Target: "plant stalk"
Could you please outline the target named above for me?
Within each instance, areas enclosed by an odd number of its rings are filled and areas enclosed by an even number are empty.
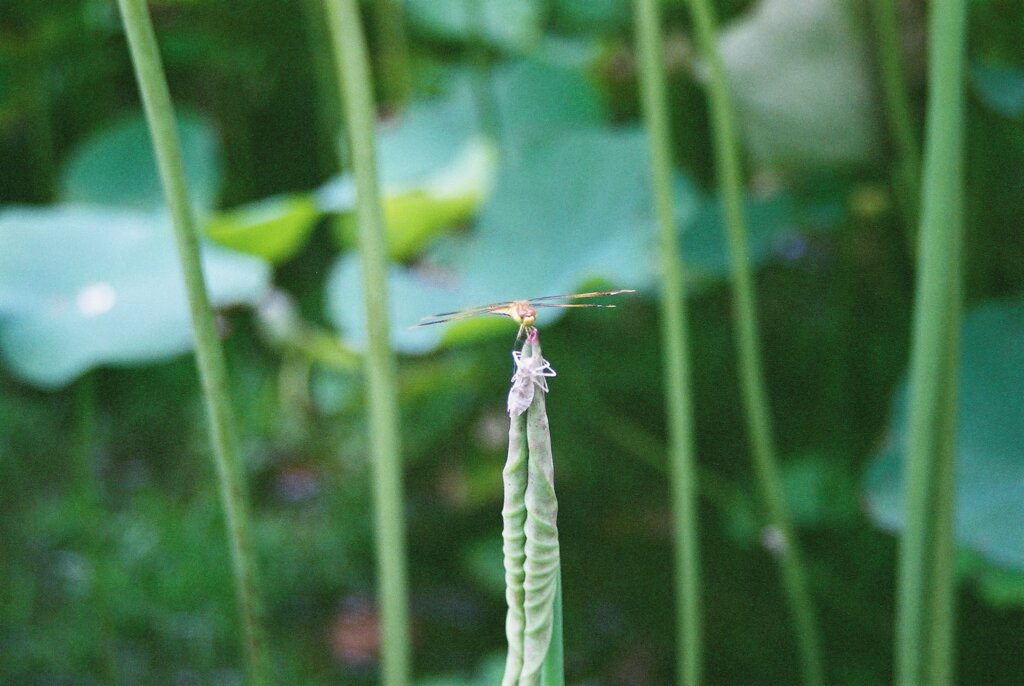
[[[654,194],[659,236],[662,279],[661,315],[669,447],[669,472],[673,506],[673,526],[675,561],[674,581],[677,642],[677,684],[695,686],[701,682],[702,662],[702,628],[695,455],[688,327],[686,307],[685,281],[679,247],[679,234],[673,206],[671,149],[672,145],[668,115],[667,90],[659,9],[656,0],[635,0],[634,9],[640,66],[639,70],[643,113],[649,136]]]
[[[710,68],[709,97],[718,186],[724,208],[733,282],[733,311],[741,389],[755,470],[770,529],[779,535],[781,543],[774,552],[780,564],[783,584],[794,622],[804,683],[810,686],[823,686],[825,682],[821,649],[814,606],[809,590],[799,547],[782,490],[761,357],[756,298],[748,253],[746,221],[743,210],[743,185],[738,137],[724,69],[717,47],[716,22],[710,0],[690,0],[698,46]]]
[[[357,191],[356,211],[368,337],[366,364],[371,457],[376,523],[376,547],[378,570],[378,599],[381,613],[382,681],[386,686],[403,686],[410,681],[411,666],[404,513],[395,362],[390,345],[385,234],[375,155],[375,110],[370,69],[356,0],[323,0],[335,55],[352,165]]]
[[[227,383],[227,371],[202,271],[198,236],[188,198],[180,145],[170,96],[149,12],[144,0],[118,0],[157,161],[162,187],[171,216],[190,309],[197,361],[208,418],[211,441],[231,550],[235,587],[239,606],[249,683],[258,686],[271,684],[271,670],[262,620],[262,606],[249,527],[248,507]]]
[[[877,43],[877,58],[881,90],[887,112],[887,121],[897,157],[895,177],[898,205],[907,226],[907,244],[913,249],[920,203],[920,147],[917,140],[900,51],[900,33],[894,0],[871,0],[872,22]]]
[[[900,552],[896,628],[896,682],[901,686],[921,686],[950,683],[952,674],[953,594],[953,531],[954,463],[957,368],[961,309],[964,109],[963,80],[967,6],[963,0],[951,0],[931,7],[930,31],[929,90],[920,233],[910,376],[910,400],[905,487],[906,518]]]
[[[564,686],[564,678],[560,552],[557,524],[558,506],[554,488],[554,466],[545,397],[548,388],[545,377],[556,375],[542,355],[537,330],[532,328],[520,352],[513,352],[516,368],[508,398],[510,421],[508,458],[503,471],[504,499],[503,510],[503,549],[508,609],[506,617],[507,655],[501,686]]]
[[[381,93],[384,104],[390,107],[400,107],[404,105],[411,91],[411,81],[409,48],[403,10],[401,0],[374,0],[374,19],[376,24],[381,78]]]

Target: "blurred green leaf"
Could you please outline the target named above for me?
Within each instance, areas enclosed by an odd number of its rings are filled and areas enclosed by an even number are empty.
[[[140,620],[158,604],[164,611],[155,614],[157,632],[176,633],[175,622],[184,619],[182,613],[195,613],[194,620],[209,623],[205,631],[227,639],[231,624],[231,596],[224,591],[230,587],[227,551],[224,545],[199,545],[197,541],[212,541],[224,536],[221,512],[213,493],[206,493],[192,500],[185,507],[169,509],[167,502],[154,489],[137,493],[131,509],[111,514],[113,558],[110,562],[106,580],[121,601],[117,606],[128,613],[139,613]],[[134,619],[129,615],[120,617],[120,622]]]
[[[214,241],[224,246],[261,257],[273,263],[279,263],[288,259],[302,246],[314,227],[320,212],[313,198],[309,195],[294,194],[271,197],[214,215],[205,223],[204,232]]]
[[[475,99],[465,75],[457,75],[450,90],[444,97],[413,103],[397,119],[381,124],[377,142],[378,168],[384,196],[384,208],[390,256],[397,260],[409,260],[420,254],[432,240],[473,218],[494,187],[498,152],[493,141],[482,134]],[[497,132],[502,148],[516,154],[520,148],[534,143],[536,137],[551,137],[553,132],[601,122],[602,108],[595,88],[577,71],[540,60],[519,60],[493,70],[491,87],[500,113]],[[352,214],[356,190],[349,174],[330,180],[316,192],[316,204],[322,211],[342,214],[335,227],[342,246],[354,246],[356,230]]]
[[[748,252],[752,265],[758,265],[770,259],[785,248],[799,256],[805,242],[801,232],[811,229],[827,229],[836,226],[845,218],[846,210],[838,188],[825,187],[799,191],[782,188],[768,195],[748,196],[743,203],[748,231]],[[730,259],[724,223],[724,210],[717,196],[702,194],[689,177],[677,174],[675,191],[677,218],[681,227],[682,255],[688,268],[687,273],[696,287],[728,277],[730,270]],[[782,245],[788,239],[790,246]]]
[[[552,5],[553,20],[560,27],[573,31],[587,32],[598,31],[606,32],[629,26],[631,5],[627,0],[553,0]]]
[[[400,398],[403,410],[402,438],[406,463],[411,464],[425,456],[433,456],[437,445],[449,438],[453,426],[465,424],[480,407],[480,399],[474,382],[479,374],[479,366],[471,359],[463,357],[442,359],[402,369],[400,379]],[[479,493],[473,492],[467,478],[465,498],[468,502],[479,497]],[[487,492],[486,497],[494,496],[494,492]]]
[[[973,65],[970,71],[971,81],[979,97],[987,106],[1005,116],[1015,119],[1024,118],[1024,69],[1002,66],[980,62]]]
[[[463,564],[469,574],[478,584],[497,597],[504,598],[506,583],[501,539],[496,536],[474,540],[463,552]]]
[[[432,265],[434,280],[426,269],[415,273],[394,268],[391,281],[391,308],[394,343],[398,349],[409,352],[434,348],[444,332],[437,327],[412,331],[405,328],[432,312],[520,297],[570,292],[591,279],[605,279],[617,285],[639,284],[649,276],[649,210],[645,139],[639,131],[591,128],[560,132],[539,145],[509,152],[494,192],[480,214],[476,235],[458,245],[444,264]],[[336,263],[328,287],[328,309],[333,321],[357,347],[365,339],[358,260],[348,254]],[[483,324],[466,322],[464,326],[477,327]]]
[[[720,52],[749,152],[762,163],[801,166],[861,164],[870,160],[879,153],[881,141],[872,79],[863,38],[846,5],[828,0],[810,0],[799,4],[784,0],[762,0],[746,16],[730,25],[720,34]]]
[[[782,482],[784,493],[795,523],[800,526],[817,527],[847,526],[855,523],[859,516],[859,504],[856,484],[846,464],[835,455],[819,454],[809,454],[784,462],[782,470]]]
[[[418,186],[458,160],[468,140],[477,135],[478,128],[472,95],[467,84],[459,80],[444,97],[412,103],[398,118],[384,122],[378,127],[377,149],[379,174],[384,185],[393,190],[404,190]]]
[[[597,128],[601,109],[595,90],[579,73],[536,61],[519,61],[497,71],[493,84],[499,105],[504,159],[494,191],[487,195],[491,182],[490,155],[472,154],[466,171],[458,174],[459,143],[477,129],[470,91],[461,85],[447,99],[414,107],[393,129],[384,129],[379,141],[381,176],[385,186],[385,212],[389,219],[404,216],[407,221],[389,228],[403,258],[419,252],[441,225],[423,226],[430,218],[452,220],[451,207],[437,202],[431,212],[407,198],[404,215],[397,190],[406,187],[469,188],[475,192],[461,208],[465,220],[483,199],[478,230],[470,240],[457,242],[448,257],[441,257],[445,245],[431,255],[442,262],[440,284],[396,267],[392,272],[393,330],[399,349],[410,351],[433,349],[442,331],[405,329],[427,313],[452,308],[452,286],[444,284],[444,272],[457,271],[466,275],[457,287],[466,304],[472,304],[474,293],[486,302],[509,298],[508,292],[550,293],[571,290],[587,279],[628,271],[635,279],[644,273],[641,234],[633,230],[649,213],[646,204],[646,147],[639,131]],[[358,346],[363,339],[358,260],[349,254],[338,261],[329,286],[329,310],[335,324],[351,333],[351,341]],[[340,210],[350,206],[355,190],[345,178],[319,191],[321,207]],[[462,332],[505,329],[500,322],[464,322]],[[601,264],[586,263],[589,256],[613,267],[612,274],[605,274]],[[466,179],[461,183],[437,183],[437,179]]]
[[[501,682],[504,671],[504,656],[495,655],[485,659],[472,676],[449,675],[436,677],[430,677],[417,682],[417,686],[492,686]]]
[[[432,169],[416,182],[404,187],[390,182],[389,175],[395,166],[382,167],[384,197],[383,206],[386,224],[388,249],[391,257],[398,260],[408,260],[420,253],[429,242],[441,234],[469,220],[476,212],[493,184],[495,153],[492,144],[479,137],[465,140],[457,158],[445,166]],[[347,212],[342,214],[336,226],[340,242],[346,246],[354,246],[357,234],[354,214]],[[409,160],[418,160],[413,150],[407,150]],[[341,183],[350,183],[347,176]]]
[[[46,208],[10,208],[0,212],[0,351],[13,371],[28,382],[48,388],[64,385],[92,366],[106,364],[132,364],[166,358],[192,349],[191,322],[176,248],[168,219],[162,214],[67,206]],[[262,260],[209,245],[203,255],[208,290],[214,307],[258,302],[269,287],[270,269]]]
[[[964,319],[961,346],[956,454],[956,493],[955,520],[957,544],[982,556],[991,563],[1015,570],[1024,570],[1024,539],[1019,535],[1024,526],[1024,405],[1020,401],[1024,375],[1024,301],[992,303],[976,308]],[[867,473],[866,494],[870,515],[880,527],[898,532],[903,525],[903,459],[907,413],[906,384],[898,390],[890,421],[890,433],[886,446],[875,459]]]
[[[416,270],[392,267],[391,282],[393,339],[397,348],[407,353],[431,350],[443,340],[451,344],[511,330],[509,323],[496,318],[480,318],[440,327],[408,329],[426,314],[521,297],[573,292],[591,281],[626,286],[645,286],[653,274],[645,140],[641,132],[625,129],[579,128],[550,134],[550,138],[510,152],[494,192],[481,211],[475,236],[437,246]],[[803,243],[802,229],[831,227],[844,218],[844,204],[833,189],[806,194],[783,191],[747,201],[752,264],[760,264],[782,251],[781,240],[790,239],[798,251]],[[683,255],[697,286],[728,277],[729,261],[720,205],[715,197],[703,195],[690,180],[680,175],[676,189],[676,211],[682,228]],[[328,284],[328,314],[356,348],[364,339],[360,299],[359,260],[348,254],[339,259]],[[559,317],[560,310],[542,312],[542,323]]]
[[[491,83],[498,110],[498,128],[503,149],[510,148],[514,150],[531,143],[533,138],[551,136],[554,131],[601,125],[606,115],[598,90],[578,69],[564,67],[551,60],[531,59],[512,62],[494,70]]]
[[[95,133],[78,147],[67,161],[60,183],[59,199],[64,202],[103,205],[142,210],[154,210],[164,207],[165,203],[146,122],[140,114],[125,119]],[[178,127],[189,194],[193,209],[201,216],[214,207],[219,191],[221,177],[219,144],[213,126],[205,118],[184,112],[178,116]]]
[[[404,0],[407,15],[411,25],[423,32],[443,40],[467,43],[477,40],[494,47],[511,51],[525,51],[538,42],[541,36],[545,5],[539,0],[519,0],[512,2],[505,0]]]
[[[492,187],[496,166],[494,144],[478,134],[471,95],[465,86],[456,86],[448,97],[412,104],[398,120],[381,125],[377,144],[379,177],[381,181],[389,251],[394,259],[408,259],[419,253],[437,235],[465,222],[473,216]],[[331,180],[316,192],[317,206],[324,211],[343,214],[335,226],[342,245],[351,246],[355,243],[356,228],[351,210],[354,206],[355,188],[351,176],[347,174]]]
[[[973,579],[981,596],[994,607],[1009,608],[1024,606],[1024,571],[1011,569],[993,564],[980,555],[966,550],[958,551],[957,559],[958,569],[960,573]]]

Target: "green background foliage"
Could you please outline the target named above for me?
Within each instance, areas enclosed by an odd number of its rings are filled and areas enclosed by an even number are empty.
[[[669,509],[649,164],[639,116],[628,1],[482,2],[475,16],[464,2],[403,2],[410,49],[411,100],[382,106],[377,143],[391,257],[392,330],[399,371],[417,683],[445,686],[494,683],[504,648],[500,505],[512,325],[498,318],[409,331],[420,316],[469,305],[605,286],[640,289],[608,309],[540,320],[545,353],[557,371],[548,401],[559,493],[566,663],[570,683],[670,684],[674,662]],[[10,1],[0,13],[0,555],[0,683],[241,683],[236,620],[223,522],[217,503],[182,286],[119,19],[107,0]],[[206,235],[204,259],[228,359],[267,604],[271,652],[280,684],[376,683],[377,628],[363,382],[357,368],[365,339],[352,213],[355,191],[349,169],[337,169],[340,121],[319,2],[164,0],[150,3],[179,119],[194,209]],[[819,611],[831,684],[881,684],[890,682],[896,557],[913,275],[877,93],[870,23],[862,7],[767,16],[750,2],[716,2],[723,21],[722,51],[749,155],[746,205],[759,292],[765,362],[785,485]],[[1022,322],[1024,243],[1020,237],[1024,60],[1019,3],[972,2],[968,55],[966,295],[957,462],[958,674],[963,683],[1018,684],[1024,633]],[[702,63],[695,58],[685,3],[663,2],[672,106],[679,238],[690,289],[708,684],[794,683],[799,679],[788,615],[764,541],[737,389],[722,218],[714,188]],[[908,2],[902,36],[918,132],[924,104],[921,5]],[[363,7],[376,65],[385,53],[369,3]]]

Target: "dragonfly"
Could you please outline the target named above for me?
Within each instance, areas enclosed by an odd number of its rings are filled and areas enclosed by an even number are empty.
[[[530,299],[514,300],[470,307],[455,311],[435,314],[423,318],[415,327],[434,325],[486,315],[496,315],[512,319],[520,327],[516,338],[517,342],[523,334],[533,329],[537,316],[537,308],[582,308],[597,307],[614,308],[615,304],[592,303],[557,302],[561,300],[574,300],[610,296],[626,293],[635,293],[635,289],[620,289],[571,294],[543,296]]]

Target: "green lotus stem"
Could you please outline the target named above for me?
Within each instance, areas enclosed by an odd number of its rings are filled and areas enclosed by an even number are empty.
[[[506,622],[509,646],[502,686],[561,686],[564,682],[563,654],[561,628],[560,557],[557,526],[557,500],[555,496],[553,458],[545,405],[546,377],[555,375],[542,357],[538,335],[534,328],[520,352],[514,354],[517,368],[509,398],[510,428],[509,458],[504,471],[505,495],[503,536],[509,609]],[[523,441],[524,413],[526,441]]]
[[[411,662],[401,456],[399,438],[395,361],[390,346],[385,235],[375,156],[375,112],[371,77],[357,3],[353,0],[323,0],[335,55],[357,194],[356,211],[368,337],[366,364],[371,463],[373,484],[378,574],[378,598],[381,614],[382,680],[386,686],[402,686],[410,681]]]
[[[171,101],[150,16],[144,0],[118,0],[155,153],[164,194],[171,216],[190,309],[197,362],[207,411],[211,441],[231,550],[235,586],[240,612],[249,682],[257,686],[271,683],[271,672],[262,620],[262,606],[250,536],[248,510],[233,418],[227,387],[227,373],[201,266],[198,236],[188,198],[180,145]]]
[[[696,479],[685,285],[679,248],[679,236],[673,205],[671,143],[659,8],[655,0],[635,0],[634,7],[643,113],[649,134],[655,203],[659,233],[662,285],[661,312],[665,388],[668,411],[669,471],[673,505],[673,530],[675,561],[674,578],[677,641],[676,662],[677,683],[683,686],[695,686],[700,683],[702,667],[702,633]]]
[[[756,475],[770,530],[778,534],[779,545],[774,550],[780,565],[783,587],[794,619],[803,679],[808,686],[824,686],[824,670],[814,606],[808,588],[798,543],[784,498],[780,479],[761,358],[756,299],[748,251],[746,222],[743,210],[743,186],[738,138],[725,73],[717,47],[716,20],[709,0],[690,0],[697,42],[710,70],[710,104],[719,193],[724,207],[733,285],[733,312],[741,388]]]
[[[317,125],[317,134],[321,140],[337,142],[337,137],[342,125],[341,100],[338,93],[339,85],[336,81],[330,36],[324,21],[324,14],[321,0],[303,0],[302,9],[314,83],[314,95],[316,103]],[[317,171],[325,176],[337,172],[338,145],[317,145]]]
[[[913,248],[919,202],[920,170],[920,155],[900,52],[899,28],[894,0],[871,0],[870,4],[877,49],[877,58],[881,89],[887,112],[887,121],[896,154],[896,184],[898,205],[906,221],[908,246]]]
[[[408,98],[411,90],[410,57],[403,8],[400,0],[374,0],[374,16],[377,32],[383,99],[384,104],[402,106]]]
[[[896,629],[896,683],[902,686],[923,686],[952,683],[953,585],[953,477],[958,354],[961,311],[964,107],[963,93],[966,8],[964,0],[952,0],[932,6],[930,20],[929,92],[916,291],[911,357],[905,497],[906,517],[900,552]]]

